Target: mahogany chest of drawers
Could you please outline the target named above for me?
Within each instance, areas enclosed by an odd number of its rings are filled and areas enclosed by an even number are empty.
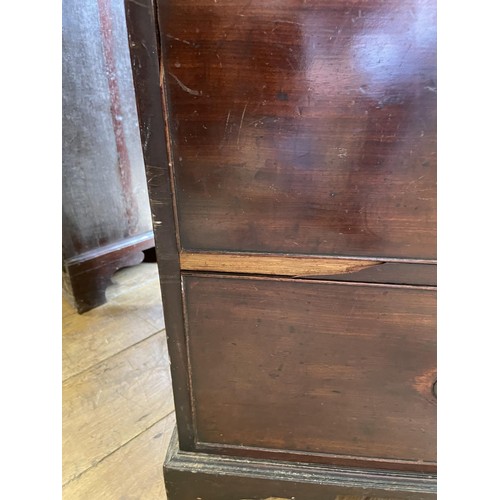
[[[436,481],[436,4],[428,0],[126,0],[130,47],[165,312],[178,428],[164,467],[169,500],[289,499],[310,500],[342,498],[435,498]]]

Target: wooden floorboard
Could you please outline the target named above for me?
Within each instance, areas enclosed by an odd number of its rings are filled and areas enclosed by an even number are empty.
[[[175,422],[174,414],[172,412],[169,416],[156,423],[133,440],[123,446],[73,481],[67,484],[63,490],[64,498],[71,499],[106,500],[129,499],[165,500],[166,496],[162,471],[162,465]]]
[[[82,315],[77,314],[70,302],[63,298],[62,312],[63,350],[63,464],[62,479],[64,500],[97,499],[165,499],[161,468],[174,422],[172,391],[157,269],[156,264],[142,264],[119,272],[113,278],[114,283],[107,291],[108,303]]]
[[[131,268],[120,270],[113,279],[114,283],[107,291],[108,303],[81,315],[71,306],[67,299],[63,296],[63,317],[62,321],[63,341],[62,353],[63,357],[63,380],[88,368],[152,335],[164,327],[157,267],[155,264],[142,264]]]
[[[161,299],[159,291],[159,282],[155,282],[144,286],[134,292],[126,294],[122,294],[113,301],[115,307],[133,314],[144,321],[152,325],[158,330],[165,328]]]

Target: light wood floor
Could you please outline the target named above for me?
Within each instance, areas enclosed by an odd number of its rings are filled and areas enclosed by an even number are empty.
[[[114,283],[107,291],[108,303],[82,315],[78,314],[63,296],[63,388],[63,467],[63,500],[130,500],[134,499],[155,500],[166,500],[162,476],[162,464],[175,421],[165,333],[156,263],[144,263],[137,266],[118,271],[113,278]]]

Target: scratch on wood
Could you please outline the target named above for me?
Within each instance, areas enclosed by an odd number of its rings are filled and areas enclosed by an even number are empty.
[[[169,72],[169,75],[173,77],[182,90],[192,95],[198,96],[203,95],[201,91],[194,90],[188,87],[183,83],[179,80],[180,79],[173,74],[174,73]]]
[[[328,34],[338,34],[338,30],[336,33],[336,31],[331,29],[318,27],[316,26],[314,27],[314,31],[309,32],[307,31],[308,25],[304,23],[287,20],[281,19],[275,19],[274,22],[276,23],[280,23],[298,26],[302,28],[306,28],[305,33],[303,34],[311,36],[315,34],[316,32]],[[345,26],[345,21],[344,24]]]
[[[148,150],[149,140],[151,136],[151,118],[149,117],[148,116],[147,121],[145,128],[145,132],[144,147],[143,145],[144,150]]]
[[[247,4],[242,8],[238,14],[241,17],[245,17],[244,13],[251,5],[253,1],[254,0],[249,0]]]
[[[231,114],[231,110],[229,110],[227,116],[225,124],[224,135],[220,145],[219,148],[222,148],[224,143],[226,140],[229,121]]]
[[[240,125],[238,132],[237,143],[237,145],[239,145],[240,135],[244,118],[245,114],[248,104],[248,102],[246,103],[241,116]]]
[[[161,226],[162,222],[163,221],[157,220],[157,219],[154,213],[152,213],[152,220],[153,228],[157,228],[157,227]]]
[[[181,39],[172,35],[168,34],[166,34],[166,37],[172,39],[176,40],[188,45],[194,45],[194,44],[184,39]]]
[[[163,90],[164,80],[164,65],[162,60],[160,61],[159,76],[159,81],[160,86]]]
[[[288,498],[280,497],[276,497],[272,496],[274,497],[268,497],[264,499],[259,499],[262,500],[295,500],[295,497]],[[240,499],[243,500],[250,500],[248,499]]]

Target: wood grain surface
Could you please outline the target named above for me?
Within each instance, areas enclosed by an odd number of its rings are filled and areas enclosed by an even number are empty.
[[[158,9],[164,82],[167,92],[169,132],[181,242],[184,249],[243,251],[432,259],[436,257],[436,9],[435,0],[312,0],[248,1],[234,0],[158,0]]]
[[[89,500],[93,499],[106,500],[129,499],[160,500],[166,500],[165,488],[162,471],[162,464],[175,422],[174,413],[170,414],[146,430],[132,441],[119,448],[116,452],[108,456],[87,472],[65,486],[63,490],[63,497],[67,500]]]
[[[164,352],[166,343],[157,266],[153,263],[143,263],[137,266],[118,271],[107,291],[108,303],[80,316],[63,297],[63,370],[63,402],[64,500],[129,499],[166,500],[162,467],[174,421],[171,386],[168,382],[168,359]],[[147,340],[151,328],[159,334]],[[159,356],[162,361],[160,366],[155,366]]]
[[[63,384],[63,484],[75,479],[89,468],[138,435],[146,428],[157,422],[173,410],[173,404],[165,336],[165,332],[161,331],[133,347],[113,356],[85,371],[67,379]]]
[[[181,271],[206,271],[230,273],[259,274],[293,276],[312,276],[349,273],[355,272],[380,264],[379,262],[373,261],[325,258],[304,256],[282,255],[229,254],[213,253],[197,253],[183,251],[180,255]]]
[[[390,489],[397,498],[433,498],[435,491],[436,446],[436,400],[431,390],[436,378],[435,287],[436,241],[436,4],[431,0],[280,0],[273,2],[262,0],[126,0],[131,52],[156,239],[169,338],[179,430],[179,454],[167,469],[175,500],[209,496],[219,499],[256,497],[279,483],[279,490],[262,496],[321,498],[321,494],[363,494],[380,498]],[[306,276],[279,261],[257,262],[226,256],[238,253],[340,258],[381,263],[353,270],[348,267],[327,271],[328,282],[315,272],[304,279],[257,277],[261,273]],[[303,485],[300,475],[287,475],[287,468],[313,467],[313,462],[330,465],[316,468],[321,482]],[[346,476],[356,474],[356,482],[340,480],[344,490],[323,489],[335,475],[332,467],[350,467]],[[255,477],[248,472],[258,460],[268,460]],[[373,283],[347,282],[358,273]],[[396,470],[409,474],[397,485]],[[282,482],[267,473],[284,474]],[[235,459],[224,469],[226,459]]]
[[[111,302],[81,315],[65,301],[63,302],[64,310],[62,321],[63,343],[62,348],[63,361],[62,366],[62,376],[64,380],[93,366],[163,329],[164,325],[157,266],[153,264],[144,264],[118,272],[113,278],[114,284],[108,288],[107,297]]]
[[[436,401],[431,391],[436,375],[435,290],[431,288],[263,278],[224,277],[191,275],[184,278],[193,395],[197,427],[198,450],[255,456],[286,455],[293,460],[293,455],[302,453],[302,460],[339,463],[358,462],[366,465],[430,471],[436,467]]]
[[[337,280],[380,283],[437,286],[437,267],[435,263],[429,264],[410,262],[387,262],[376,259],[350,259],[321,256],[266,254],[258,254],[244,253],[238,254],[223,252],[192,252],[183,250],[180,254],[180,265],[182,271],[190,271],[234,273],[287,276]]]

